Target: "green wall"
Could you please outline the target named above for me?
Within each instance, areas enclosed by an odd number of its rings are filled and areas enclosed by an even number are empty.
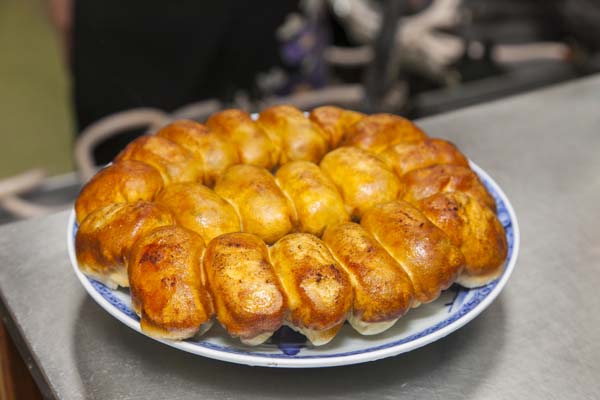
[[[72,154],[73,132],[74,127],[70,106],[70,97],[68,77],[55,32],[48,19],[45,7],[47,3],[42,0],[0,0],[0,178],[12,175],[33,167],[44,167],[51,176],[73,170]]]

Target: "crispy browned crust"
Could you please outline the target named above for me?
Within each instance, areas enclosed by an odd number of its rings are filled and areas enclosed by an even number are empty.
[[[178,120],[162,128],[156,135],[162,137],[166,138],[180,145],[189,151],[203,162],[203,183],[211,188],[218,178],[225,170],[229,166],[239,163],[239,159],[237,150],[234,144],[215,132],[211,131],[203,125],[191,120]]]
[[[241,163],[272,169],[278,164],[280,152],[281,151],[278,137],[274,138],[275,141],[255,123],[247,112],[235,109],[229,109],[211,115],[206,122],[207,127],[212,131],[216,132],[228,141],[235,145]]]
[[[106,283],[111,287],[122,286],[129,286],[126,270],[129,252],[135,241],[144,234],[157,227],[174,224],[173,218],[168,210],[153,203],[142,201],[130,203],[116,203],[98,209],[87,216],[79,226],[75,241],[75,246],[78,263],[82,272]]]
[[[163,181],[158,171],[154,168],[142,162],[131,160],[124,160],[112,164],[98,172],[83,188],[76,199],[75,206],[77,221],[80,224],[86,216],[97,209],[114,203],[133,202],[140,200],[151,201],[163,186]]]
[[[240,219],[234,208],[227,202],[210,189],[198,183],[178,183],[167,186],[160,192],[155,201],[169,209],[175,217],[177,223],[199,234],[206,244],[213,238],[225,233],[241,231]]]
[[[203,324],[209,322],[213,314],[213,308],[210,296],[206,289],[202,275],[200,262],[205,246],[200,236],[180,226],[168,226],[155,229],[141,237],[132,248],[128,271],[131,287],[132,305],[141,318],[141,329],[154,337],[181,340],[195,335]]]
[[[294,107],[287,105],[278,105],[267,108],[260,113],[257,122],[271,137],[279,137],[281,145],[281,150],[280,164],[284,164],[291,161],[302,160],[318,163],[328,150],[328,140],[327,133],[321,129],[318,125],[312,123],[301,111]]]
[[[419,141],[406,142],[390,146],[380,153],[379,157],[400,176],[413,170],[427,167],[438,164],[445,164],[460,165],[465,167],[469,166],[467,158],[450,142],[440,139],[433,138]]]
[[[145,163],[157,169],[161,175],[165,184],[180,182],[188,182],[201,181],[203,178],[202,161],[194,157],[189,151],[170,140],[162,137],[151,135],[146,135],[138,138],[132,142],[116,157],[115,161],[126,160],[137,160]]]
[[[393,171],[375,156],[357,147],[341,147],[325,155],[320,164],[322,171],[332,180],[344,199],[348,212],[354,217],[359,217],[372,206],[395,199],[403,193],[403,187],[400,180]]]
[[[388,328],[411,307],[432,301],[454,281],[467,287],[481,286],[500,276],[507,254],[506,234],[494,213],[496,204],[463,155],[451,142],[431,138],[405,118],[389,114],[366,115],[332,106],[318,107],[307,116],[293,106],[279,105],[264,109],[256,122],[243,110],[227,110],[211,115],[205,126],[190,120],[177,121],[161,129],[156,135],[140,137],[128,145],[116,158],[114,164],[98,173],[82,190],[75,204],[79,229],[75,243],[80,270],[112,288],[130,285],[128,274],[134,275],[131,292],[134,309],[141,315],[142,330],[153,337],[181,340],[192,336],[208,325],[216,307],[217,315],[230,334],[249,344],[259,344],[284,323],[305,334],[314,345],[324,345],[337,334],[346,318],[361,334],[375,334]],[[279,167],[274,178],[269,171]],[[348,221],[362,219],[360,225]],[[205,254],[203,245],[210,242]],[[200,183],[214,187],[215,192]]]
[[[414,290],[409,277],[394,259],[366,230],[356,223],[346,222],[328,228],[323,236],[323,240],[341,266],[348,272],[354,291],[353,316],[370,323],[394,320],[405,314],[411,307]]]
[[[266,169],[249,165],[236,165],[229,168],[217,183],[214,189],[216,194],[222,197],[234,206],[241,219],[243,231],[255,234],[269,244],[274,242],[293,229],[296,221],[295,212],[293,207],[277,185],[274,178]]]
[[[462,270],[464,263],[464,258],[458,247],[453,244],[446,234],[427,219],[420,211],[410,204],[400,200],[376,205],[365,213],[361,221],[361,225],[374,236],[377,241],[395,258],[408,274],[414,287],[416,300],[421,303],[428,303],[438,298],[441,291],[449,287],[456,279]]]
[[[301,330],[306,329],[314,331],[325,331],[342,325],[352,305],[352,286],[346,272],[337,263],[323,242],[313,235],[302,233],[293,233],[285,236],[270,248],[271,261],[287,295],[290,311],[289,322],[296,328]],[[332,338],[338,330],[333,330]]]
[[[362,119],[366,117],[366,115],[361,113],[332,106],[324,106],[313,109],[309,116],[310,120],[320,126],[322,130],[326,133],[329,139],[329,146],[333,149],[337,147],[341,142],[345,140],[351,126]]]
[[[453,192],[449,193],[439,193],[419,201],[417,205],[427,218],[446,233],[453,243],[460,248],[465,258],[465,267],[457,281],[464,284],[468,287],[486,284],[498,277],[502,272],[508,249],[505,232],[500,222],[492,211],[473,198],[461,192]]]
[[[350,130],[344,143],[345,145],[356,146],[376,154],[381,152],[386,148],[391,145],[412,141],[425,139],[427,137],[425,133],[410,121],[397,115],[387,114],[373,114],[362,119],[353,125]]]
[[[321,236],[326,227],[337,223],[350,220],[346,209],[342,197],[333,183],[321,170],[316,164],[306,161],[295,161],[286,164],[279,169],[275,176],[277,183],[293,204],[295,208],[300,231],[310,233]]]
[[[430,167],[414,170],[404,175],[402,179],[406,186],[406,191],[403,198],[407,201],[415,204],[419,200],[441,192],[450,192],[459,191],[467,194],[475,198],[495,212],[496,206],[494,200],[476,174],[470,169],[466,167],[454,165],[435,165]]]
[[[268,251],[264,242],[257,236],[246,233],[231,233],[217,237],[210,242],[203,263],[214,302],[218,319],[231,335],[247,339],[251,339],[266,333],[272,333],[281,326],[287,310],[287,301],[279,281],[269,261]]]

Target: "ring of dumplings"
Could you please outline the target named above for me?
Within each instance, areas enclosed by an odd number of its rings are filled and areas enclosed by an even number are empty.
[[[470,167],[466,157],[450,142],[429,137],[409,120],[390,114],[368,115],[332,106],[320,107],[307,114],[289,105],[279,105],[264,109],[255,120],[242,110],[224,110],[213,115],[203,124],[186,120],[173,122],[154,134],[143,136],[130,143],[111,164],[100,171],[84,186],[75,203],[78,231],[74,242],[80,271],[112,288],[129,286],[135,311],[140,317],[141,330],[156,338],[180,340],[203,334],[216,319],[234,337],[251,346],[262,343],[284,324],[303,334],[316,346],[331,342],[346,320],[360,334],[373,335],[385,331],[412,308],[433,301],[454,282],[469,288],[487,284],[501,275],[508,250],[504,229],[496,217],[494,200]]]

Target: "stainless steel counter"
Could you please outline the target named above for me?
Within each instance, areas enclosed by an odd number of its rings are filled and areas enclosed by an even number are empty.
[[[161,345],[125,327],[91,300],[72,273],[65,246],[67,213],[5,226],[0,229],[0,287],[2,315],[45,393],[64,399],[277,399],[281,398],[374,399],[400,398],[423,399],[600,399],[600,76],[425,120],[420,123],[431,135],[450,139],[498,181],[513,203],[522,229],[521,254],[514,274],[502,294],[481,316],[447,338],[405,355],[361,365],[315,370],[288,370],[245,367],[198,357]]]

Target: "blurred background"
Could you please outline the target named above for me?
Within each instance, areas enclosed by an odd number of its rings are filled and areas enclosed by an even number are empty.
[[[211,113],[230,106],[255,111],[271,104],[289,103],[306,110],[328,103],[368,112],[388,112],[419,118],[493,100],[600,71],[600,0],[289,0],[245,2],[226,0],[220,2],[135,0],[0,0],[0,219],[2,223],[68,208],[84,182],[134,137],[180,117],[202,121]]]

